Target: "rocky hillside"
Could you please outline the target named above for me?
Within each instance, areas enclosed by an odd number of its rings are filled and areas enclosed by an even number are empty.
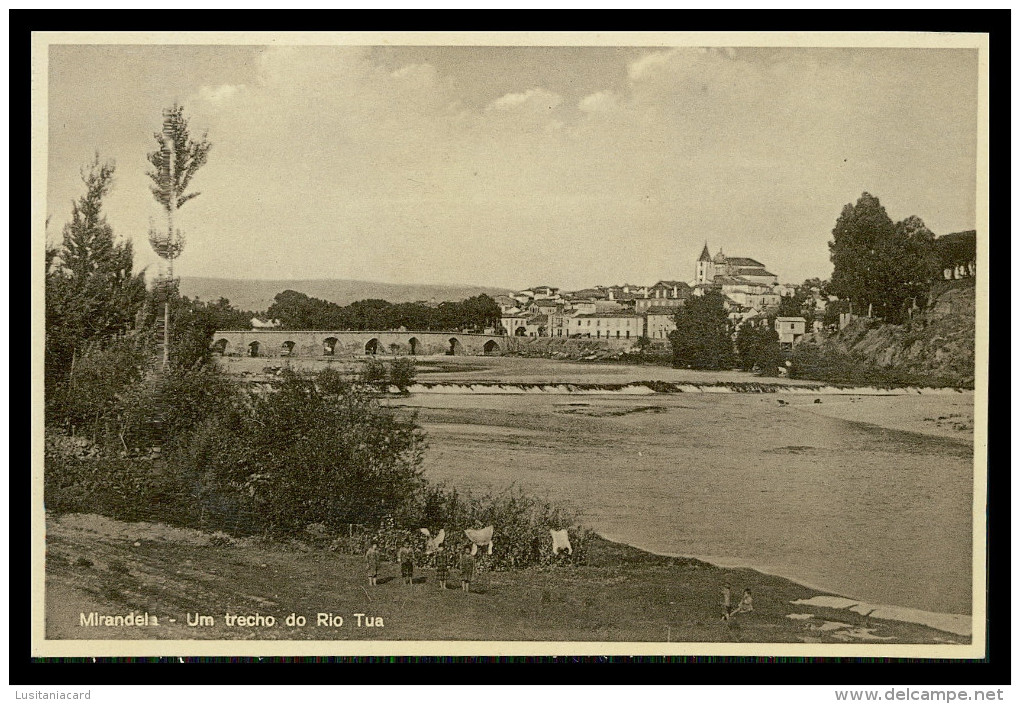
[[[958,282],[942,291],[925,311],[905,325],[888,325],[862,319],[855,320],[837,335],[807,339],[798,347],[794,362],[796,375],[805,378],[819,378],[828,381],[856,381],[856,378],[837,379],[842,374],[850,377],[873,376],[872,380],[900,383],[973,387],[975,362],[975,288],[972,280]]]

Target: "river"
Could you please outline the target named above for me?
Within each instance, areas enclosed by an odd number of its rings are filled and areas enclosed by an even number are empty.
[[[498,490],[514,484],[572,507],[584,523],[610,539],[660,553],[694,556],[725,566],[748,566],[854,599],[948,613],[971,613],[973,443],[957,437],[908,431],[820,413],[850,402],[846,397],[825,397],[820,405],[809,394],[780,404],[776,394],[729,393],[629,395],[416,393],[392,403],[417,410],[430,440],[425,465],[427,477],[473,491]],[[918,417],[972,407],[973,395],[905,397],[894,402]],[[857,415],[868,419],[870,407],[856,405]],[[882,399],[861,399],[858,404],[880,403]]]

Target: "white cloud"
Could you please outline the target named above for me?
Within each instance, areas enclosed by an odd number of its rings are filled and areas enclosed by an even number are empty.
[[[647,73],[669,62],[671,58],[681,50],[677,49],[670,50],[653,52],[645,55],[630,63],[628,67],[628,75],[631,80],[639,80],[644,77]]]
[[[528,112],[539,112],[553,110],[562,103],[562,96],[542,88],[533,88],[521,93],[513,93],[507,94],[495,100],[488,105],[486,109],[507,111],[516,110]]]
[[[578,108],[580,111],[588,113],[607,112],[616,109],[618,105],[618,97],[611,91],[601,91],[596,93],[586,96],[579,101]]]
[[[193,184],[204,193],[182,215],[194,225],[182,270],[254,272],[260,275],[515,283],[540,277],[568,287],[618,279],[684,278],[704,239],[764,260],[782,276],[795,279],[828,274],[827,237],[841,206],[867,188],[882,196],[909,191],[913,182],[925,193],[902,196],[903,217],[914,211],[926,219],[932,198],[944,207],[945,192],[922,184],[960,183],[972,153],[945,138],[945,125],[961,124],[970,98],[958,96],[960,80],[940,81],[945,71],[931,71],[926,81],[908,61],[902,67],[880,56],[862,67],[817,53],[786,52],[776,56],[724,49],[651,51],[627,65],[627,77],[614,84],[590,80],[569,100],[547,85],[506,93],[479,107],[474,92],[427,62],[384,67],[362,49],[290,48],[265,51],[257,79],[245,87],[229,83],[202,87],[187,105],[195,127],[208,130],[214,153]],[[915,144],[943,144],[944,162],[920,159]]]
[[[228,100],[234,96],[240,91],[245,89],[245,85],[224,84],[215,86],[203,86],[199,89],[198,98],[201,100],[213,103],[217,103]]]

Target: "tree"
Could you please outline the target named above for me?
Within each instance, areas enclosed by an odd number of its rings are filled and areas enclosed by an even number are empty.
[[[794,295],[781,297],[779,307],[776,312],[776,316],[781,317],[793,317],[802,316],[803,297],[795,293]]]
[[[191,138],[187,119],[184,116],[183,107],[175,103],[172,107],[164,111],[163,131],[154,133],[159,148],[146,156],[154,169],[146,173],[154,183],[149,186],[156,201],[165,209],[169,209],[171,191],[176,195],[175,209],[198,196],[201,192],[185,193],[191,181],[198,169],[206,164],[211,145],[205,132],[197,142]],[[170,179],[170,136],[174,141],[173,176]]]
[[[216,301],[206,302],[180,295],[176,281],[170,283],[164,291],[151,292],[146,301],[144,319],[147,327],[151,327],[157,318],[164,315],[163,304],[169,302],[170,320],[169,336],[171,343],[170,360],[173,364],[188,368],[205,363],[212,355],[213,334],[218,330],[248,329],[252,318],[257,316],[256,312],[238,310],[231,305],[228,299],[222,297]]]
[[[115,336],[123,334],[132,327],[145,298],[144,273],[133,274],[133,249],[131,243],[115,241],[113,231],[102,212],[104,199],[113,186],[114,164],[100,160],[99,154],[80,171],[86,192],[72,205],[71,219],[64,227],[61,247],[48,247],[46,253],[46,379],[49,389],[66,379],[76,358],[86,346],[104,345]]]
[[[917,296],[932,279],[934,270],[934,237],[919,218],[912,216],[899,223],[893,223],[876,197],[865,191],[855,205],[846,204],[832,232],[834,238],[829,242],[830,256],[834,269],[829,289],[832,293],[853,303],[857,312],[862,313],[870,306],[875,314],[892,322],[899,322],[904,316],[907,301]]]
[[[838,297],[851,300],[861,308],[882,302],[880,289],[884,284],[886,244],[894,238],[895,226],[877,198],[866,192],[861,195],[856,205],[846,204],[832,231],[833,239],[829,243],[830,257],[834,267],[830,288]]]
[[[670,333],[669,340],[672,347],[674,367],[691,367],[699,369],[717,369],[731,367],[733,360],[733,347],[723,295],[716,291],[710,291],[701,296],[692,297],[684,307],[678,309],[674,315],[676,329]]]
[[[934,233],[927,227],[921,218],[913,215],[896,224],[896,234],[902,252],[900,286],[899,294],[906,303],[923,296],[932,281],[941,278],[942,267]]]
[[[756,368],[763,374],[774,376],[782,358],[778,334],[773,326],[757,326],[744,325],[738,330],[736,341],[741,367],[746,371],[750,371]]]
[[[409,357],[401,357],[391,362],[389,373],[389,384],[396,387],[403,393],[407,393],[408,388],[415,382],[416,376],[415,361]]]
[[[646,335],[642,335],[637,339],[636,346],[639,354],[643,356],[651,346],[652,342],[650,338]]]
[[[176,223],[176,210],[186,202],[198,196],[197,192],[189,194],[185,192],[196,171],[205,164],[211,145],[204,137],[196,143],[190,136],[187,121],[183,115],[183,107],[176,104],[163,112],[163,131],[153,134],[160,148],[146,155],[155,169],[146,173],[153,182],[150,188],[156,201],[167,211],[167,228],[150,227],[149,240],[155,252],[168,263],[168,273],[161,279],[159,288],[164,298],[164,365],[169,362],[171,353],[170,308],[172,295],[176,294],[173,272],[173,263],[184,247],[184,238]]]

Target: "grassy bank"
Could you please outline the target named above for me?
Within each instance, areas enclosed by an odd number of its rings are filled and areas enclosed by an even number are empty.
[[[790,604],[823,592],[749,569],[725,569],[692,559],[658,556],[597,538],[589,543],[588,565],[503,572],[479,571],[470,594],[459,591],[459,573],[451,571],[448,591],[440,591],[432,570],[419,571],[414,587],[402,585],[395,564],[384,563],[379,587],[367,588],[363,559],[305,545],[228,537],[150,523],[126,523],[99,516],[71,514],[47,519],[46,615],[48,639],[491,640],[684,642],[959,643],[968,639],[919,625],[873,619],[848,611]],[[80,613],[127,614],[133,611],[158,617],[159,626],[82,626]],[[736,602],[745,587],[754,595],[754,612],[723,621],[720,617],[720,589],[728,581]],[[229,626],[224,621],[227,614],[274,616],[276,626]],[[343,616],[343,626],[315,626],[318,613]],[[189,613],[212,616],[212,626],[187,626]],[[292,612],[309,620],[304,627],[286,625],[285,619]],[[382,626],[366,626],[370,618]]]

